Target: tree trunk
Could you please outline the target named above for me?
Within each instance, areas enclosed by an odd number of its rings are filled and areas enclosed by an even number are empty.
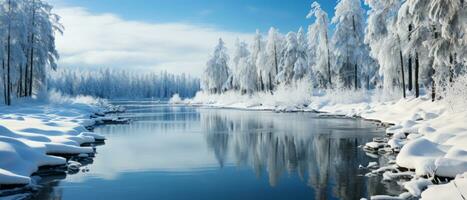
[[[432,98],[432,102],[434,102],[436,97],[435,82],[434,77],[435,71],[433,68],[432,72],[433,70],[432,81],[432,92],[431,96]]]
[[[350,89],[351,87],[349,82],[350,76],[349,78],[351,71],[350,73],[351,67],[349,62],[348,49],[347,51],[346,62],[344,66],[344,70],[343,74],[344,78],[344,86]]]
[[[273,89],[272,76],[270,72],[269,74],[269,90],[272,94]]]
[[[278,74],[278,63],[277,54],[276,45],[274,42],[274,59],[275,69],[275,73]]]
[[[328,38],[327,33],[326,31],[325,39],[326,39],[327,55],[327,62],[328,74],[328,78],[329,88],[333,89],[332,88],[332,86],[331,71],[330,56],[330,52],[328,42]]]
[[[449,82],[452,83],[454,78],[454,60],[452,54],[451,56],[450,54],[449,59],[451,66],[449,68]]]
[[[358,66],[356,63],[354,66],[354,82],[355,90],[359,89],[358,88],[358,74],[357,76],[358,71],[357,70]]]
[[[403,56],[402,51],[399,51],[400,56],[401,68],[402,83],[403,97],[406,98],[405,82],[405,74],[404,69]]]
[[[6,75],[5,70],[6,72],[5,67],[5,62],[6,61],[2,60],[2,64],[3,78],[3,89],[4,99],[4,103],[7,104],[7,90]]]
[[[28,88],[29,90],[27,96],[32,96],[33,79],[34,60],[34,33],[32,34],[31,47],[31,54],[30,61],[29,66],[30,64],[29,77],[29,84]]]
[[[433,64],[432,69],[432,95],[431,93],[432,98],[432,102],[434,102],[436,97],[436,90],[435,75],[436,71],[434,67],[435,67]],[[433,31],[434,35],[434,38],[437,39],[438,37],[438,32],[437,34],[436,29],[435,27]]]
[[[22,94],[23,92],[23,96],[27,96],[28,87],[27,82],[28,78],[27,80],[28,75],[29,71],[28,73],[29,67],[29,63],[27,63],[25,67],[25,69],[23,81],[23,86],[24,86],[23,90]]]
[[[262,73],[260,71],[259,83],[261,92],[262,91],[264,91],[264,85],[262,77]]]
[[[19,70],[20,75],[19,77],[17,89],[17,97],[22,97],[22,93],[23,89],[22,87],[23,83],[22,85],[23,79],[23,71],[21,66],[20,65]]]
[[[367,90],[370,90],[370,77],[368,74],[366,77]]]
[[[10,94],[11,90],[10,84],[11,86],[10,80],[11,82],[10,78],[11,58],[11,21],[9,21],[8,27],[7,46],[7,86],[7,92],[6,97],[7,95],[6,101],[6,105],[11,105],[11,98]],[[11,15],[11,0],[9,0],[8,4],[9,6],[9,15]]]
[[[412,60],[411,56],[409,56],[408,63],[408,90],[411,91],[412,91],[413,87],[412,82],[413,84],[412,75]]]
[[[419,59],[418,52],[416,52],[415,65],[415,89],[416,97],[417,99],[420,95],[419,86]]]
[[[35,33],[34,35],[35,19],[36,11],[35,4],[35,0],[33,0],[32,19],[31,38],[31,47],[30,60],[29,67],[30,65],[29,76],[29,84],[28,89],[27,96],[32,96],[33,78],[33,74],[34,74],[33,70],[34,64],[34,49]]]

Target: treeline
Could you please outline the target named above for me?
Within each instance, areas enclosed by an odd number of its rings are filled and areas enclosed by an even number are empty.
[[[228,54],[224,43],[221,38],[208,62],[202,80],[202,89],[214,93],[221,93],[228,90],[236,90],[246,93],[265,91],[273,92],[279,84],[291,84],[305,78],[310,80],[314,88],[323,89],[369,89],[378,87],[393,91],[401,91],[401,96],[406,96],[407,91],[412,95],[419,96],[421,87],[431,89],[433,101],[437,91],[441,91],[459,75],[464,74],[467,64],[467,14],[466,3],[462,0],[383,0],[365,0],[370,11],[363,10],[361,0],[340,0],[335,9],[334,17],[329,22],[328,15],[317,2],[312,3],[310,12],[307,17],[314,20],[306,32],[302,27],[296,32],[290,32],[284,35],[271,27],[265,39],[258,30],[250,46],[240,40],[235,43],[232,59]]]
[[[52,12],[52,6],[41,0],[0,0],[0,59],[1,67],[0,76],[1,84],[0,88],[4,104],[11,105],[13,98],[29,97],[43,89],[46,77],[47,68],[56,69],[56,61],[59,57],[55,47],[55,32],[61,33],[63,28],[59,21],[59,17]]]
[[[166,72],[154,73],[143,73],[130,72],[123,70],[112,70],[108,68],[94,71],[84,70],[61,69],[51,74],[48,79],[48,85],[49,89],[53,89],[65,94],[72,95],[89,95],[104,98],[169,98],[178,93],[182,98],[193,97],[200,89],[200,80],[185,74],[177,75],[170,74]]]

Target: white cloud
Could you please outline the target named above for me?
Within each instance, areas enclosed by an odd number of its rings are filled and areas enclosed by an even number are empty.
[[[124,20],[116,15],[107,13],[103,14],[94,14],[81,7],[60,7],[55,10],[62,18],[62,22],[66,28],[63,36],[57,36],[57,47],[61,56],[59,63],[61,67],[112,67],[116,68],[155,71],[166,70],[173,73],[187,73],[197,76],[201,75],[207,60],[219,37],[223,38],[230,47],[237,37],[246,40],[252,39],[250,34],[225,31],[210,27],[183,23],[150,23]]]

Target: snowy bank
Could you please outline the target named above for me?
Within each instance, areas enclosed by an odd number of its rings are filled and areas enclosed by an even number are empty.
[[[418,189],[422,191],[426,188],[427,184],[415,184],[423,181],[418,178],[423,177],[443,177],[453,178],[467,171],[467,109],[465,105],[465,96],[461,96],[457,98],[447,96],[442,100],[432,102],[428,96],[419,98],[411,98],[396,100],[385,95],[378,91],[366,91],[362,90],[354,91],[329,91],[315,92],[311,95],[308,89],[302,90],[300,86],[284,87],[273,94],[267,93],[259,93],[248,95],[240,95],[239,93],[230,91],[223,94],[208,94],[200,91],[193,99],[183,101],[191,105],[257,110],[292,111],[317,111],[337,115],[342,115],[350,117],[360,117],[392,124],[386,131],[391,137],[385,140],[373,142],[368,144],[377,150],[381,148],[386,148],[393,152],[398,152],[395,162],[399,168],[405,168],[414,170],[412,184],[406,185],[412,196],[421,196],[415,186],[424,185]],[[459,189],[467,193],[467,186]]]
[[[0,185],[25,185],[30,184],[32,180],[30,176],[42,166],[54,166],[66,164],[66,159],[57,155],[91,154],[95,152],[92,147],[81,147],[82,144],[95,142],[97,140],[104,140],[105,138],[98,134],[89,132],[85,127],[93,125],[95,120],[90,118],[90,115],[106,113],[102,102],[89,97],[82,97],[70,98],[62,96],[56,93],[50,93],[48,99],[43,101],[33,100],[24,100],[12,106],[0,106]]]
[[[192,105],[209,106],[215,107],[257,110],[266,110],[289,111],[310,110],[306,107],[311,101],[311,97],[308,92],[312,90],[307,81],[301,81],[303,82],[298,82],[292,86],[286,86],[282,85],[277,88],[274,93],[266,92],[259,92],[252,94],[241,95],[236,91],[230,91],[220,94],[212,94],[201,91],[197,93],[195,97],[191,99],[187,99],[182,102]]]

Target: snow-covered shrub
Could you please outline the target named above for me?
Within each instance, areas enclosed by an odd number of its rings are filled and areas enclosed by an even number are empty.
[[[461,111],[465,111],[467,108],[467,74],[463,74],[453,79],[453,82],[446,85],[444,89],[440,92],[442,97],[443,95],[444,101],[451,110],[452,111],[460,112]]]
[[[288,85],[281,84],[277,87],[273,94],[268,97],[265,95],[263,96],[264,102],[269,102],[268,104],[272,105],[281,106],[279,105],[299,106],[311,103],[310,102],[312,88],[312,85],[308,79],[303,79]],[[269,94],[271,93],[266,93]]]
[[[175,94],[170,98],[169,103],[172,104],[179,104],[185,102],[180,98],[179,94]]]
[[[61,93],[54,90],[50,91],[49,92],[47,98],[48,103],[55,104],[82,104],[96,106],[105,106],[109,105],[108,101],[104,99],[88,96],[80,95],[72,97]]]

